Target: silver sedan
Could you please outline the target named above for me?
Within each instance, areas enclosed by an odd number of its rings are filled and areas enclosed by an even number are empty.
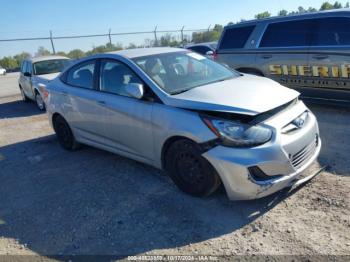
[[[229,198],[233,200],[253,199],[260,198],[298,183],[301,175],[317,157],[321,148],[318,126],[315,116],[298,98],[300,94],[266,78],[241,74],[189,50],[170,48],[151,48],[127,50],[91,56],[78,61],[65,70],[59,77],[49,83],[45,91],[48,116],[60,143],[66,150],[74,150],[82,143],[125,156],[165,170],[177,186],[183,191],[194,196],[206,196],[214,192],[223,183]]]

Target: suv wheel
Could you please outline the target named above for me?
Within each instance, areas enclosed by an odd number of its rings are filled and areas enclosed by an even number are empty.
[[[220,178],[209,162],[201,156],[201,151],[198,145],[190,140],[182,139],[173,143],[167,151],[166,156],[166,164],[165,162],[166,169],[174,183],[178,186],[179,189],[188,194],[198,197],[208,196],[217,190],[221,183]]]
[[[45,109],[45,104],[43,100],[41,95],[37,92],[35,92],[35,99],[37,106],[40,109],[38,110],[44,111]]]
[[[77,149],[79,144],[77,143],[71,130],[68,124],[64,118],[60,116],[56,116],[54,120],[53,125],[56,135],[61,146],[65,149],[71,151],[73,151]]]

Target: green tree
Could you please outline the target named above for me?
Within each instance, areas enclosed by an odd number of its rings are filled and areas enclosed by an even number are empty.
[[[298,9],[298,13],[306,13],[307,11],[301,6],[299,6]]]
[[[288,11],[283,9],[284,10],[280,10],[278,14],[278,16],[287,16],[288,15]]]
[[[340,2],[336,1],[333,6],[334,9],[339,9],[343,8],[342,4]]]
[[[79,59],[85,56],[85,52],[81,51],[83,50],[77,49],[73,49],[75,50],[71,50],[67,55],[69,58],[74,59]]]
[[[219,39],[224,26],[217,24],[216,24],[212,30],[210,30],[202,32],[194,32],[192,35],[192,42],[196,43],[207,42],[218,41],[218,39]]]
[[[66,56],[67,57],[68,56],[67,53],[66,53],[63,51],[60,51],[56,52],[56,55],[61,56]]]
[[[331,3],[327,2],[324,2],[321,6],[320,11],[326,10],[330,10],[334,8],[334,7]]]
[[[18,54],[13,57],[17,62],[18,65],[20,65],[24,59],[30,58],[31,56],[31,54],[27,52],[23,52],[19,54]]]
[[[317,12],[317,9],[312,7],[309,7],[307,10],[307,12],[311,12],[309,13],[313,12]]]
[[[48,50],[42,46],[40,46],[37,51],[35,55],[35,56],[39,57],[40,56],[46,56],[51,54],[49,50]]]
[[[260,13],[256,15],[255,16],[256,19],[262,19],[266,18],[271,17],[271,13],[268,12],[268,11],[264,11],[266,12]]]
[[[345,8],[349,8],[350,6],[349,2],[347,2],[345,6]]]
[[[4,57],[0,60],[0,64],[3,68],[7,69],[11,69],[19,67],[19,63],[11,56],[6,56],[8,57]]]

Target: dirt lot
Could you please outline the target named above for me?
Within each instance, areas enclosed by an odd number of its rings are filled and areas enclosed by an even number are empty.
[[[350,110],[323,106],[311,106],[319,120],[323,144],[323,149],[317,165],[329,167],[310,183],[292,192],[286,190],[261,200],[246,202],[230,202],[222,189],[211,197],[203,199],[192,198],[180,192],[164,174],[148,166],[102,151],[87,147],[73,153],[62,150],[48,124],[46,115],[38,112],[34,104],[21,102],[16,83],[16,75],[10,74],[0,79],[0,255],[10,254],[15,255],[33,254],[42,256],[82,254],[87,255],[116,255],[120,256],[148,254],[201,255],[263,254],[268,255],[350,255]]]

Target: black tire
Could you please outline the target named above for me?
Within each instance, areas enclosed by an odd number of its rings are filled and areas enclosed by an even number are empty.
[[[64,118],[60,116],[55,116],[53,124],[55,133],[60,144],[63,148],[69,151],[73,151],[77,149],[79,145],[76,141],[70,127]]]
[[[220,178],[215,170],[207,160],[201,156],[201,150],[197,144],[189,140],[182,139],[174,142],[166,152],[165,161],[165,168],[171,178],[180,190],[190,195],[197,197],[201,197],[208,196],[217,190],[221,183]]]
[[[45,111],[46,107],[45,109],[45,104],[41,96],[38,91],[35,91],[35,101],[37,106],[40,111]]]
[[[22,101],[27,102],[31,101],[29,99],[25,94],[22,88],[23,87],[20,87],[21,97],[22,97]]]

